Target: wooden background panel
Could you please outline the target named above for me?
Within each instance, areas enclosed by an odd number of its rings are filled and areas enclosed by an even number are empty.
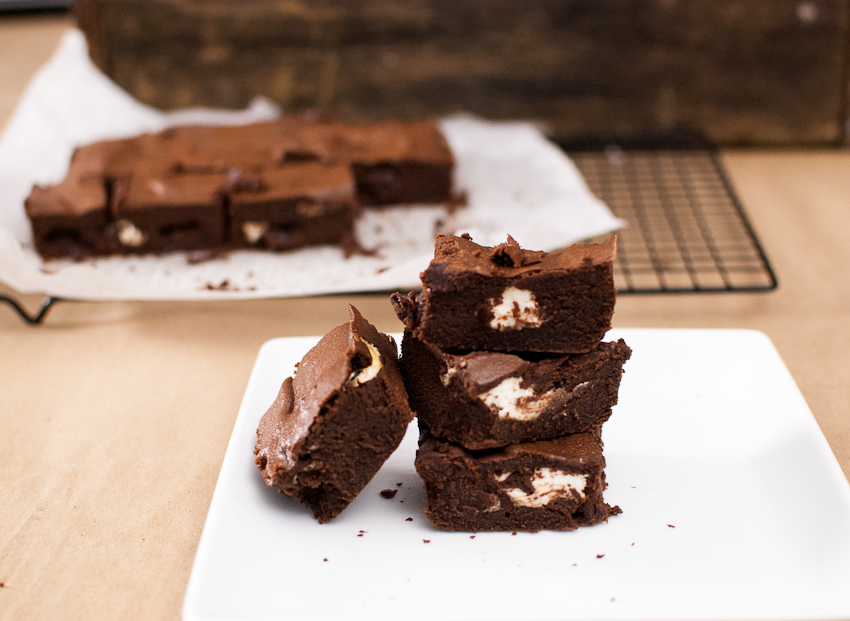
[[[537,120],[550,126],[555,134],[671,128],[696,128],[720,144],[840,144],[845,138],[848,31],[850,0],[528,0],[518,4],[513,0],[247,0],[232,3],[221,0],[79,0],[80,23],[90,36],[93,57],[119,84],[144,101],[166,109],[191,105],[243,106],[253,95],[267,95],[291,111],[320,106],[347,119],[431,116],[466,110],[492,118]]]

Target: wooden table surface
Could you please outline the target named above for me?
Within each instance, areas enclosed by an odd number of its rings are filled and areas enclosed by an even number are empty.
[[[401,329],[386,296],[351,295],[262,301],[183,303],[61,303],[40,327],[25,326],[6,306],[0,306],[0,583],[0,619],[178,619],[193,558],[237,411],[259,346],[272,337],[321,334],[347,320],[346,304],[351,301],[382,331]],[[850,476],[850,355],[850,152],[833,150],[761,151],[725,151],[722,158],[780,280],[776,292],[755,294],[620,296],[614,320],[616,327],[748,328],[763,331],[772,339],[797,382],[846,475]],[[50,56],[62,32],[74,22],[65,15],[0,16],[0,128],[4,125],[32,73]],[[33,308],[39,296],[20,296]]]

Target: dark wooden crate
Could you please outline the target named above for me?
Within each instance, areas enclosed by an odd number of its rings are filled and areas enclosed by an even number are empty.
[[[686,128],[698,130],[718,144],[844,144],[847,115],[849,0],[415,0],[77,0],[79,22],[88,35],[93,58],[116,82],[144,102],[166,109],[199,104],[241,108],[254,95],[266,95],[290,111],[321,107],[345,119],[433,116],[465,110],[495,119],[531,119],[547,124],[558,137],[580,133]]]

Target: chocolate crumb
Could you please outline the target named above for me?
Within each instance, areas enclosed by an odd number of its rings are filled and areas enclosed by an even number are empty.
[[[398,490],[392,489],[385,489],[380,492],[381,497],[385,498],[386,499],[391,499],[397,494]]]
[[[666,525],[670,528],[675,528],[675,526],[671,524]]]
[[[358,533],[357,535],[358,537],[362,537],[365,535],[362,533]]]
[[[469,241],[472,241],[472,238],[470,234],[468,233],[463,233],[460,237]]]
[[[602,554],[598,554],[597,553],[596,558],[602,558],[606,555]]]
[[[411,517],[407,517],[405,521],[413,521],[413,518]]]
[[[468,538],[473,539],[477,536],[476,535],[472,535]]]
[[[517,535],[517,531],[514,531],[510,534],[513,536]]]
[[[328,558],[324,558],[323,561],[326,562],[328,561]]]
[[[403,482],[397,482],[396,485],[400,487],[401,485],[402,487]]]
[[[423,542],[426,543],[430,543],[431,540],[427,539],[423,539]]]

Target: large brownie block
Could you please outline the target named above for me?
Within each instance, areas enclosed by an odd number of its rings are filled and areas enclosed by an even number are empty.
[[[448,354],[406,332],[403,339],[401,366],[411,406],[420,421],[429,428],[432,434],[471,449],[482,449],[551,438],[597,428],[608,419],[617,400],[623,365],[632,352],[622,340],[601,344],[588,353],[571,355],[515,354],[496,352],[474,352],[458,355]]]
[[[391,338],[379,332],[361,316],[354,307],[350,306],[351,320],[328,333],[298,364],[295,376],[284,381],[277,398],[259,424],[255,459],[267,484],[300,501],[312,511],[319,522],[326,522],[341,513],[371,479],[401,441],[412,417],[398,365],[396,345]]]
[[[229,193],[230,238],[233,246],[281,250],[319,244],[340,244],[346,247],[354,245],[352,232],[355,218],[358,212],[354,178],[348,166],[309,162],[300,164],[293,164],[251,175],[244,175],[234,180]]]
[[[524,250],[509,236],[507,243],[492,248],[476,245],[468,235],[457,237],[437,235],[434,258],[422,274],[423,290],[418,297],[412,293],[406,298],[398,294],[391,296],[396,313],[415,337],[429,342],[447,351],[482,350],[521,352],[581,353],[592,350],[611,326],[615,300],[612,266],[617,241],[613,237],[602,244],[576,245],[549,253]]]
[[[414,465],[425,484],[427,499],[426,514],[436,527],[452,531],[510,531],[569,530],[598,523],[621,512],[618,506],[611,507],[604,502],[603,491],[606,487],[602,443],[597,434],[589,432],[565,436],[554,440],[511,445],[502,449],[475,452],[434,437],[424,431]]]
[[[218,174],[165,174],[138,174],[126,180],[116,182],[111,204],[112,226],[113,234],[121,250],[128,253],[160,252],[214,248],[222,246],[224,242],[224,193],[226,178]]]

